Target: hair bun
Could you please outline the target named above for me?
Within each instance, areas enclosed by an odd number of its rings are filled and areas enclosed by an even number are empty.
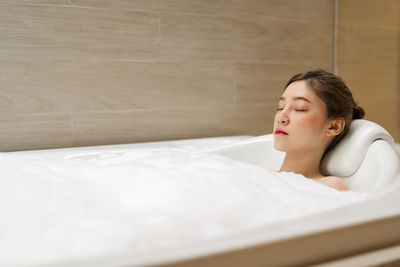
[[[364,117],[365,113],[364,109],[361,107],[357,105],[355,105],[353,109],[353,114],[352,118],[353,120],[356,119],[362,119]]]

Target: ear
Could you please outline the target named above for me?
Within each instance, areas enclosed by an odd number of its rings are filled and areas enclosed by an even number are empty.
[[[328,125],[327,136],[335,136],[340,134],[343,130],[345,126],[345,119],[343,118],[335,118],[329,120]]]

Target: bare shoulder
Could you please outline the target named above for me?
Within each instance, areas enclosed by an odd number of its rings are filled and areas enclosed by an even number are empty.
[[[349,189],[347,185],[341,178],[334,176],[327,176],[325,177],[319,178],[316,180],[324,184],[337,190],[344,191],[350,190]]]

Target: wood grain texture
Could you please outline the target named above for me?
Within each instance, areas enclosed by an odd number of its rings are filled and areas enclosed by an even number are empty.
[[[340,25],[350,24],[354,24],[366,26],[381,27],[389,27],[398,28],[398,22],[396,18],[399,16],[398,10],[399,6],[399,0],[380,0],[379,2],[372,0],[339,0],[339,13],[338,11]]]
[[[366,111],[366,119],[376,122],[386,128],[399,143],[400,137],[400,77],[399,54],[400,40],[399,36],[400,0],[388,0],[377,2],[372,0],[366,1],[349,0],[351,1],[339,1],[338,48],[337,67],[338,73],[345,81],[352,91],[357,101]]]
[[[301,3],[308,0],[249,0],[245,1],[241,0],[170,0],[149,0],[145,1],[141,0],[129,0],[131,1],[119,0],[110,1],[106,0],[70,0],[72,4],[77,6],[116,9],[141,10],[155,12],[181,14],[204,15],[231,17],[266,17],[284,19],[301,18]]]
[[[1,151],[11,151],[37,149],[47,149],[71,146],[73,140],[72,137],[71,118],[70,114],[32,114],[10,115],[6,115],[2,114],[0,117],[0,123],[1,127],[0,136]]]
[[[205,59],[209,60],[281,63],[292,63],[303,62],[307,64],[322,64],[324,68],[332,65],[332,49],[333,35],[327,33],[332,33],[332,23],[318,23],[295,20],[274,20],[266,18],[236,18],[226,17],[161,14],[162,23],[161,34],[161,58],[167,60],[198,60]]]
[[[78,62],[25,63],[16,62],[4,64],[8,68],[1,68],[0,83],[3,88],[0,92],[0,101],[4,102],[0,107],[0,112],[4,114],[66,112],[132,110],[144,110],[162,108],[188,107],[195,108],[223,106],[232,106],[234,102],[235,90],[235,65],[230,63],[178,62]],[[11,79],[15,82],[7,83]]]
[[[304,65],[276,64],[263,64],[241,63],[237,63],[237,76],[236,95],[237,103],[241,105],[262,104],[273,104],[275,110],[286,83],[293,75],[304,71],[305,67]],[[312,69],[313,65],[308,68]]]
[[[271,111],[273,107],[265,105],[247,106],[226,108],[178,109],[154,110],[138,112],[95,112],[79,113],[73,114],[73,124],[74,146],[139,142],[188,138],[237,135],[258,135],[270,133],[272,130],[272,124],[273,116]]]
[[[333,0],[312,1],[306,0],[135,0],[5,0],[0,2],[0,107],[2,135],[0,145],[0,151],[69,146],[77,146],[240,134],[263,134],[271,131],[276,102],[286,80],[295,73],[318,67],[333,70]]]
[[[0,3],[0,34],[5,38],[0,38],[0,60],[46,61],[54,61],[93,60],[98,61],[145,60],[157,58],[159,42],[159,15],[154,13],[138,11],[115,10],[88,8],[82,8],[65,5],[23,5]]]

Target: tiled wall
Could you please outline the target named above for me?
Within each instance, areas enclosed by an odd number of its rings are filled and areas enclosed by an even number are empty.
[[[400,143],[400,68],[399,64],[400,56],[400,29],[399,25],[400,19],[400,0],[338,0],[338,28],[337,51],[337,72],[348,84],[360,104],[366,111],[366,119],[377,122],[389,131],[396,140]]]
[[[333,72],[333,36],[334,0],[81,0],[1,0],[0,5],[0,151],[5,151],[121,143],[227,135],[248,134],[256,135],[270,133],[277,101],[288,78],[295,73],[319,67]]]

